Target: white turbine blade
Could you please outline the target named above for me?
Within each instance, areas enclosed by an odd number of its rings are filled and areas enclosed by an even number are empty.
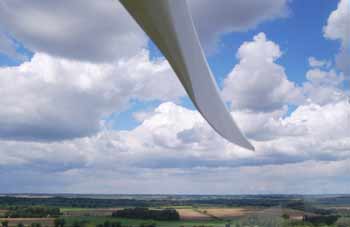
[[[167,59],[184,87],[189,96],[198,110],[211,126],[223,137],[229,141],[250,150],[254,150],[254,148],[245,137],[238,128],[224,103],[219,93],[219,91],[202,49],[187,5],[185,0],[120,0],[124,6],[155,43]]]

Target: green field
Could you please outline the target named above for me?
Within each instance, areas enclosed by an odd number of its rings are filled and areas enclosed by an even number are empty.
[[[126,226],[138,226],[143,223],[156,223],[158,227],[178,227],[182,226],[186,227],[201,226],[207,226],[224,227],[227,222],[214,220],[210,221],[162,221],[142,220],[130,219],[118,218],[96,217],[64,217],[67,222],[67,226],[73,226],[74,221],[75,222],[88,222],[87,226],[90,227],[94,227],[98,224],[102,224],[107,220],[111,222],[119,222]]]
[[[85,211],[92,210],[95,208],[86,208],[72,207],[66,207],[64,208],[60,208],[60,212],[73,211]]]

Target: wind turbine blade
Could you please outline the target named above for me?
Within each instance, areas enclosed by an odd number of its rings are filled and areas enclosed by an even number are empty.
[[[159,48],[167,59],[184,87],[190,98],[198,110],[217,133],[231,142],[247,149],[254,150],[254,148],[245,137],[235,123],[220,95],[219,91],[200,44],[186,0],[119,0]]]

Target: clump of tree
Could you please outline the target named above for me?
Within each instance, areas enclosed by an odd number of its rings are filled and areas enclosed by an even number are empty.
[[[83,220],[84,221],[74,221],[72,225],[72,227],[87,227],[89,223],[87,221]]]
[[[290,219],[290,216],[286,213],[285,212],[282,216],[282,218],[286,220]]]
[[[318,207],[315,206],[303,200],[296,200],[294,201],[290,201],[284,204],[282,204],[282,207],[292,209],[298,210],[306,212],[313,213],[320,215],[329,215],[327,216],[334,214],[335,211],[331,209],[326,209]]]
[[[199,225],[198,226],[196,225],[192,227],[213,227],[213,226]]]
[[[102,224],[98,224],[97,227],[122,227],[122,224],[119,222],[112,222],[108,220],[106,221]]]
[[[48,207],[44,206],[32,206],[30,207],[11,207],[6,214],[7,217],[14,218],[34,218],[53,217],[57,217],[60,215],[60,211],[59,208]]]
[[[33,223],[29,226],[34,227],[41,227],[43,226],[39,223]]]
[[[337,227],[349,227],[350,225],[350,218],[348,217],[343,217],[339,219],[338,220],[335,225]]]
[[[173,221],[180,220],[180,216],[178,212],[174,209],[153,210],[146,208],[127,208],[129,209],[124,209],[113,212],[112,216],[115,217],[127,218],[134,219],[140,219],[159,220],[164,220]]]
[[[324,216],[305,216],[304,221],[307,222],[311,223],[317,226],[326,225],[332,225],[337,222],[337,221],[339,218],[339,216],[335,215],[326,215]]]
[[[138,226],[141,227],[156,227],[156,223],[142,223]]]
[[[61,218],[56,218],[54,221],[54,226],[57,227],[64,227],[66,223],[65,219]]]
[[[9,226],[9,222],[5,220],[6,221],[2,221],[1,223],[2,227],[8,227]]]

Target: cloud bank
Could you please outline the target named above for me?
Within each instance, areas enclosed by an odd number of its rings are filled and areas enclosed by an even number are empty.
[[[240,126],[257,148],[257,152],[251,152],[230,144],[215,133],[195,110],[179,105],[178,100],[184,97],[184,91],[165,59],[153,59],[147,49],[148,39],[117,2],[103,1],[98,4],[94,1],[36,1],[11,0],[0,2],[0,27],[34,53],[31,59],[17,66],[0,68],[0,155],[0,176],[3,192],[160,193],[239,193],[347,193],[349,188],[350,140],[350,110],[347,97],[350,93],[344,87],[348,73],[344,65],[348,38],[346,1],[341,0],[336,10],[331,13],[324,29],[324,37],[342,42],[336,67],[328,62],[309,57],[310,65],[303,84],[296,84],[289,78],[283,65],[278,62],[284,54],[279,46],[264,33],[258,33],[242,44],[236,53],[231,54],[239,60],[224,80],[223,96],[232,106],[232,115],[240,122]],[[224,1],[220,4],[207,0],[191,0],[190,5],[202,40],[208,50],[216,49],[223,35],[233,32],[245,31],[267,21],[288,15],[288,0],[254,1]],[[105,119],[115,113],[127,110],[133,100],[144,102],[157,100],[160,104],[154,108],[132,113],[140,124],[133,129],[124,131],[104,129]],[[17,54],[14,44],[6,37],[0,40],[0,51],[12,57]]]

